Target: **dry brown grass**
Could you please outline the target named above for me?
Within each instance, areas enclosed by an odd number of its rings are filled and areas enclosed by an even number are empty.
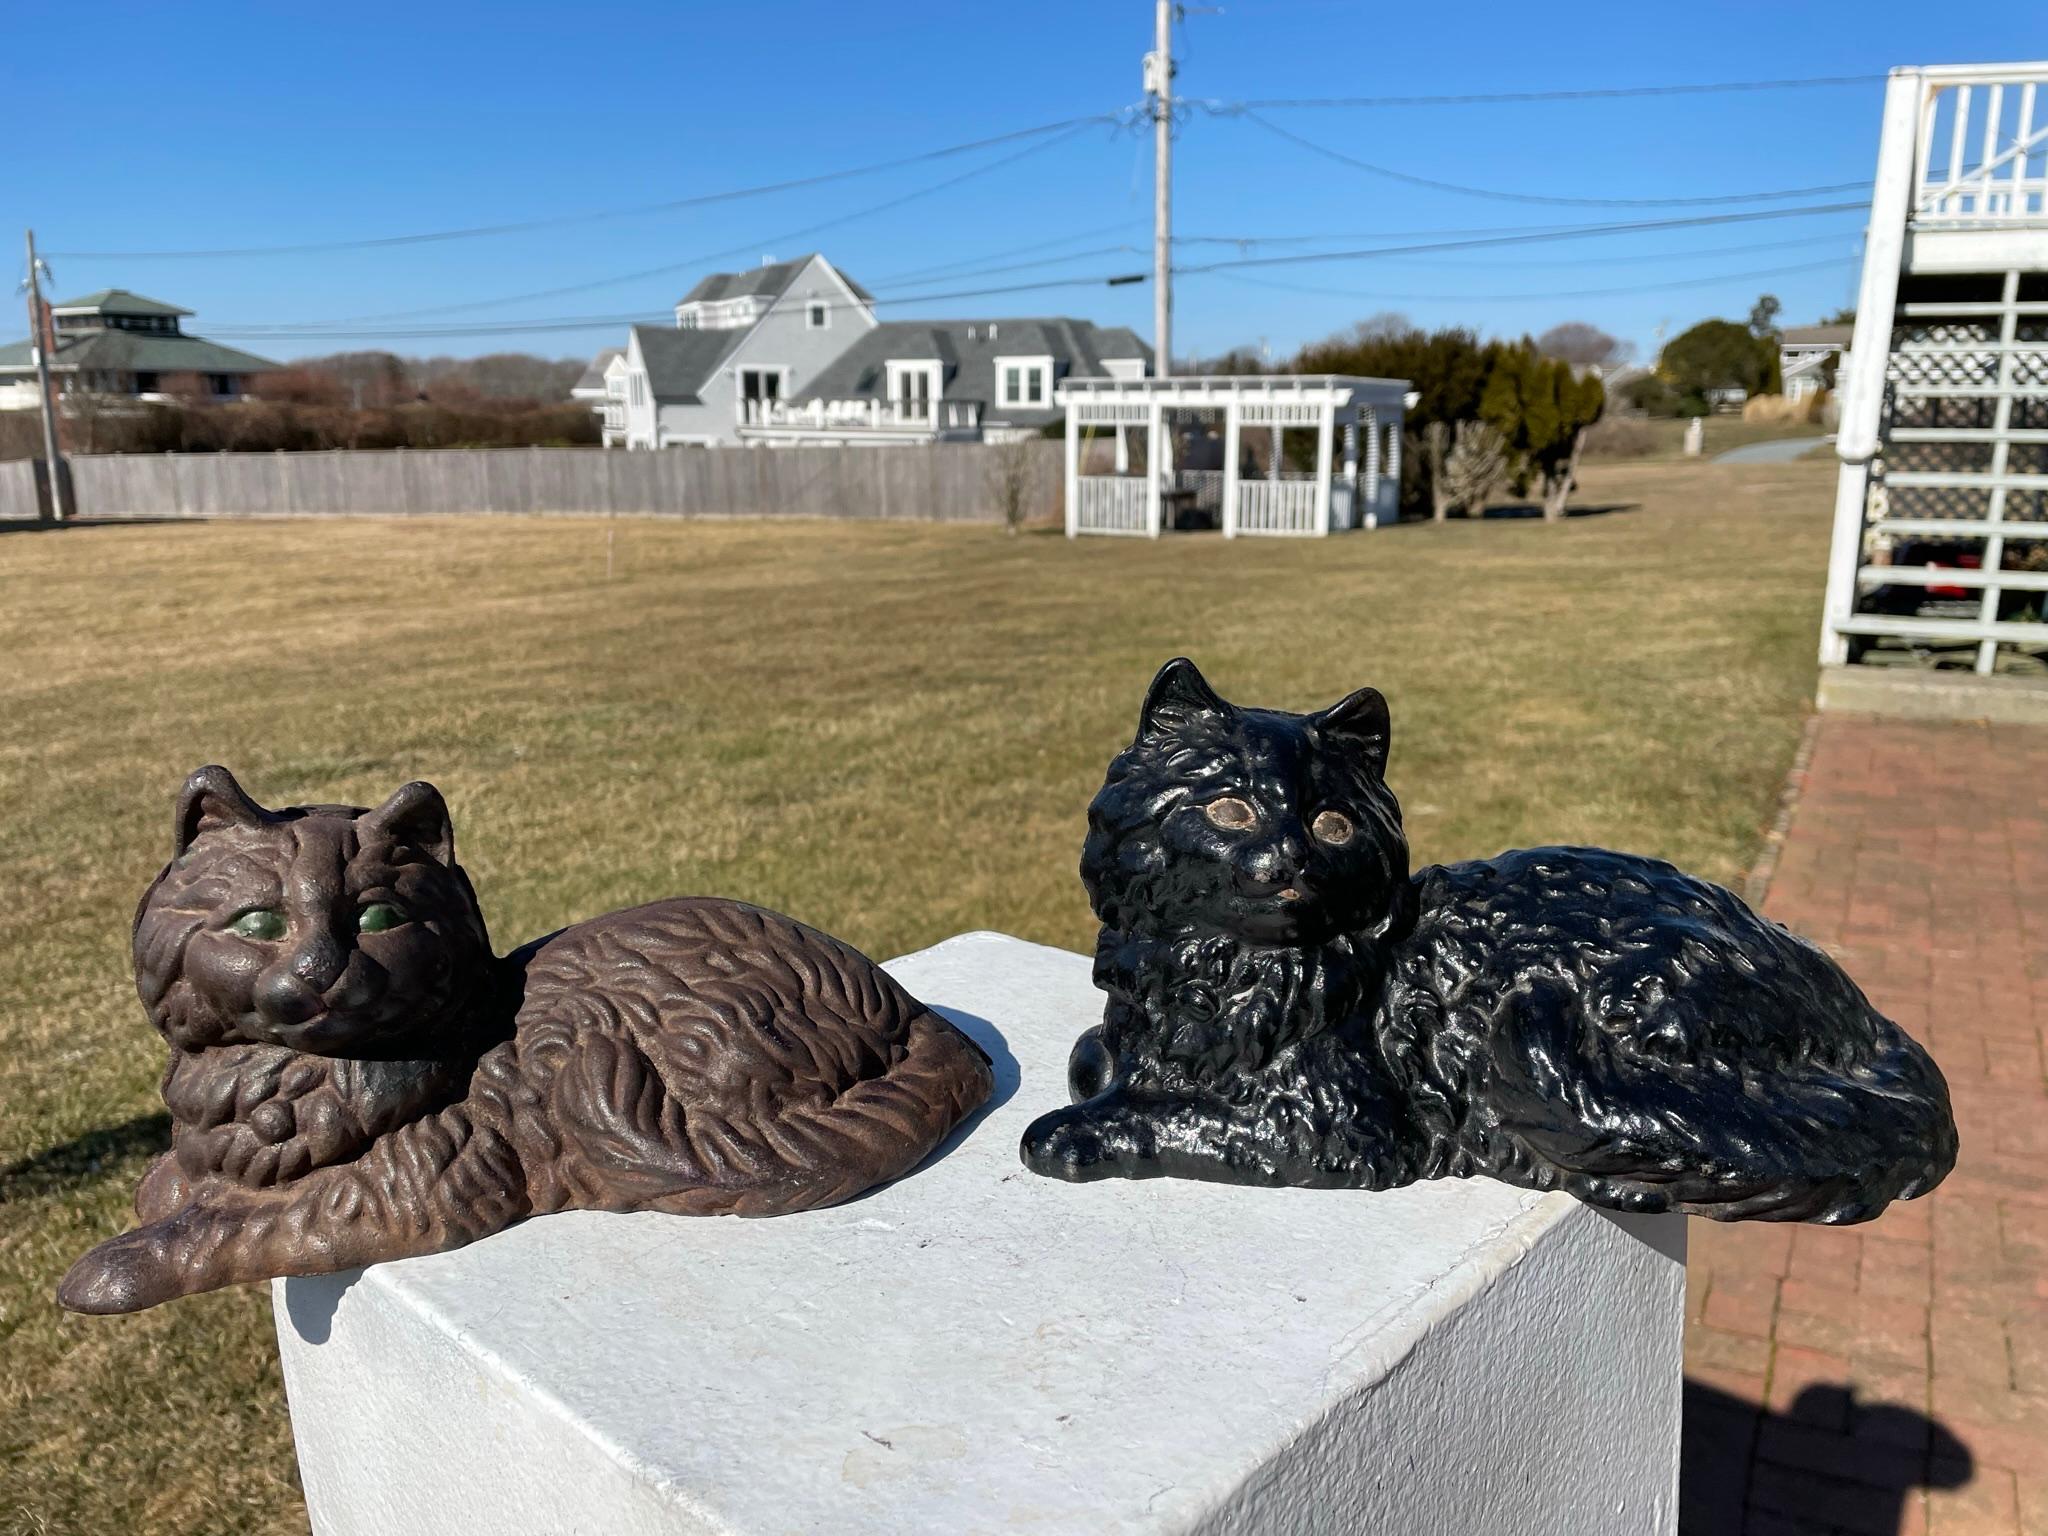
[[[1609,415],[1589,430],[1584,454],[1589,461],[1670,461],[1683,459],[1683,441],[1688,423],[1682,419]],[[1751,420],[1743,416],[1723,415],[1704,417],[1704,458],[1757,442],[1810,437],[1818,448],[1825,431],[1815,420]]]
[[[780,907],[886,956],[977,926],[1085,948],[1092,928],[1074,872],[1085,806],[1157,663],[1185,650],[1237,698],[1306,708],[1370,680],[1390,694],[1396,726],[1392,775],[1421,860],[1483,854],[1520,842],[1587,839],[1662,854],[1724,881],[1738,877],[1758,846],[1810,692],[1830,479],[1824,465],[1725,469],[1694,466],[1596,466],[1584,498],[1642,509],[1568,521],[1407,527],[1324,542],[1011,538],[989,528],[506,519],[92,528],[0,536],[3,843],[12,896],[0,910],[0,1530],[303,1530],[265,1297],[257,1290],[198,1298],[126,1320],[64,1318],[50,1294],[68,1259],[121,1226],[127,1189],[163,1133],[154,1087],[162,1050],[140,1021],[125,954],[127,916],[167,849],[170,796],[194,765],[219,759],[270,802],[371,799],[418,775],[443,785],[500,947],[600,910],[674,892],[727,892]]]

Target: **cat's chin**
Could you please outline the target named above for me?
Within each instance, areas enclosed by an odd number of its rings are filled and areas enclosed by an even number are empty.
[[[329,1011],[291,1025],[262,1020],[244,1028],[253,1042],[276,1046],[298,1054],[341,1059],[383,1060],[421,1056],[416,1020],[401,1018],[390,1019]]]
[[[1334,938],[1341,930],[1320,914],[1305,912],[1291,905],[1276,904],[1271,907],[1234,912],[1222,931],[1244,942],[1266,946],[1285,945],[1317,945]]]

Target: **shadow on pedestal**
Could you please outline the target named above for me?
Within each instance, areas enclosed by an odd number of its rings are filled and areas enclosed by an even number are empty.
[[[1680,1536],[1741,1536],[1746,1531],[1775,1536],[1795,1531],[1807,1536],[1886,1536],[1925,1529],[1912,1513],[1920,1489],[1960,1487],[1970,1481],[1975,1470],[1970,1452],[1951,1432],[1919,1410],[1899,1404],[1860,1402],[1846,1385],[1812,1385],[1803,1390],[1785,1413],[1776,1413],[1690,1378],[1684,1384]]]

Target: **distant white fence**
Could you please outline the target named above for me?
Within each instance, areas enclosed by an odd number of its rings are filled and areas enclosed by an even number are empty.
[[[932,521],[999,521],[989,455],[1002,450],[978,443],[856,448],[676,449],[648,452],[578,448],[534,448],[75,456],[70,462],[77,512],[86,517],[213,518],[261,515],[375,515],[605,513],[665,516],[798,517]],[[38,509],[32,462],[0,462],[0,518],[35,518]],[[1057,516],[1062,445],[1047,440],[1023,445],[1037,459],[1032,483],[1045,486],[1044,504],[1026,507],[1030,516]]]
[[[1083,532],[1144,534],[1149,531],[1148,482],[1144,477],[1133,475],[1086,475],[1077,477],[1078,528]]]
[[[1240,480],[1237,530],[1240,534],[1259,533],[1313,534],[1322,531],[1327,516],[1314,476]]]

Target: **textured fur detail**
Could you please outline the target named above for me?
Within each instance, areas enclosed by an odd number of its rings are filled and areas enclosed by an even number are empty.
[[[1597,849],[1539,848],[1408,875],[1398,807],[1382,778],[1388,738],[1384,701],[1367,689],[1317,716],[1233,707],[1181,660],[1154,681],[1133,744],[1114,761],[1092,808],[1081,873],[1101,922],[1095,978],[1109,997],[1103,1022],[1078,1041],[1069,1067],[1073,1106],[1041,1117],[1026,1133],[1022,1155],[1035,1171],[1072,1179],[1165,1174],[1252,1183],[1386,1188],[1427,1177],[1483,1174],[1633,1212],[1676,1210],[1716,1217],[1858,1221],[1933,1187],[1954,1164],[1957,1140],[1944,1080],[1923,1049],[1874,1009],[1832,959],[1723,891],[1657,861]]]
[[[578,924],[495,960],[438,792],[410,784],[375,812],[345,806],[262,810],[219,768],[197,774],[179,803],[177,857],[152,886],[136,916],[137,991],[172,1050],[163,1092],[174,1121],[173,1151],[145,1175],[135,1201],[144,1225],[91,1251],[64,1278],[59,1299],[74,1311],[127,1312],[227,1284],[336,1269],[461,1246],[531,1214],[572,1208],[768,1215],[841,1201],[912,1168],[993,1089],[988,1057],[851,947],[790,919],[739,903],[697,897],[659,902]]]

